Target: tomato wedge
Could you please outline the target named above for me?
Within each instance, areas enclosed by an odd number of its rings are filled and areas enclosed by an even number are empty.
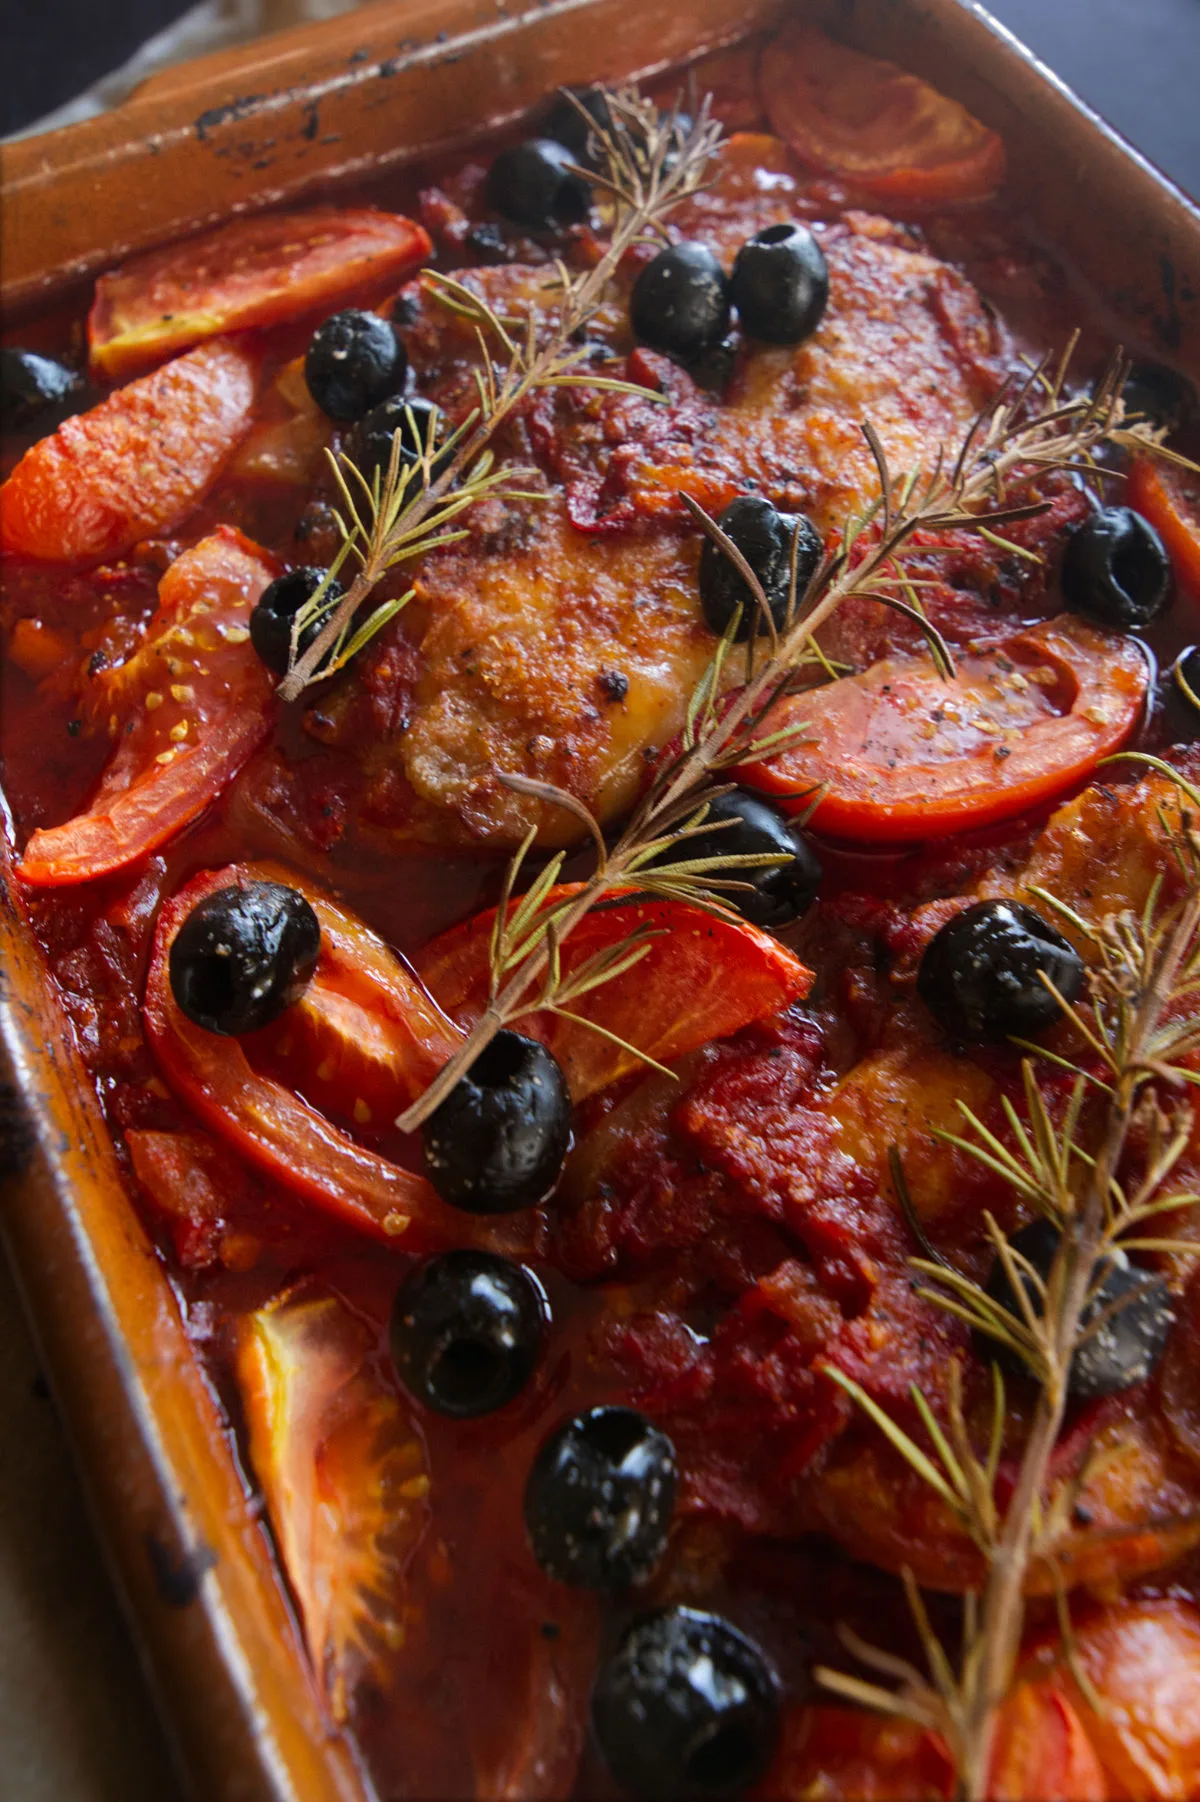
[[[92,370],[111,382],[218,334],[288,320],[320,307],[329,310],[367,285],[392,280],[429,257],[432,243],[422,227],[406,217],[365,208],[326,208],[236,220],[199,238],[139,256],[99,279],[87,325]]]
[[[1076,1687],[1071,1672],[1062,1667],[1060,1682],[1075,1703],[1102,1764],[1116,1782],[1104,1793],[1143,1798],[1148,1802],[1175,1802],[1200,1795],[1200,1611],[1192,1601],[1164,1597],[1118,1602],[1100,1611],[1077,1630],[1078,1666],[1106,1704],[1102,1712],[1093,1711]]]
[[[909,842],[978,827],[1014,816],[1069,790],[1125,743],[1137,724],[1149,686],[1149,665],[1136,643],[1065,616],[1021,633],[993,652],[962,656],[954,679],[943,681],[927,657],[886,658],[865,671],[785,702],[771,716],[771,730],[805,722],[806,737],[773,759],[743,766],[738,777],[794,812],[804,811],[821,791],[811,818],[814,828],[843,838],[886,843]]]
[[[865,55],[798,21],[785,28],[763,51],[760,67],[760,90],[771,126],[812,168],[850,183],[874,197],[899,205],[936,206],[984,199],[1000,186],[1006,169],[1003,140],[957,102],[890,62]]]
[[[640,928],[650,932],[645,955],[631,969],[569,1004],[576,1020],[545,1012],[526,1015],[518,1025],[550,1046],[564,1070],[576,1103],[643,1065],[628,1045],[663,1063],[785,1008],[808,992],[813,974],[773,937],[745,923],[723,921],[683,902],[624,901],[590,912],[562,948],[562,971],[569,976],[590,958],[625,941]],[[450,930],[428,946],[419,960],[419,973],[442,1007],[463,1025],[477,1017],[488,1000],[488,948],[496,910],[490,910]],[[579,885],[563,885],[550,892],[553,899],[569,898]]]
[[[89,412],[66,420],[57,431],[29,449],[0,489],[0,548],[51,563],[95,562],[121,553],[142,538],[172,530],[194,510],[249,427],[256,389],[258,360],[244,344],[218,339],[122,388]]]
[[[223,527],[174,561],[159,583],[159,609],[139,650],[121,667],[91,676],[84,710],[118,739],[89,810],[58,826],[33,832],[15,873],[30,886],[62,886],[109,875],[157,849],[198,816],[225,788],[268,732],[274,716],[273,680],[249,644],[248,624],[253,603],[279,569],[273,559],[231,527]]]
[[[1055,1683],[1019,1682],[1001,1706],[996,1720],[993,1755],[987,1793],[992,1802],[1026,1802],[1033,1796],[1053,1796],[1059,1802],[1106,1802],[1111,1790],[1094,1748],[1074,1707]]]
[[[1157,530],[1167,547],[1178,581],[1194,595],[1200,596],[1200,475],[1161,459],[1142,457],[1134,460],[1129,470],[1126,493],[1128,504],[1147,519]]]
[[[464,1217],[444,1209],[426,1180],[357,1143],[281,1080],[253,1066],[241,1041],[213,1034],[191,1023],[176,1005],[168,978],[168,956],[175,934],[197,901],[241,879],[283,874],[268,866],[232,866],[195,877],[166,904],[159,919],[145,993],[144,1020],[148,1040],[169,1082],[201,1120],[256,1167],[352,1226],[390,1240],[406,1234],[415,1217],[444,1242],[463,1242],[470,1236]],[[420,993],[418,984],[366,927],[289,872],[285,879],[308,895],[329,938],[307,999],[310,1023],[304,1030],[322,1038],[336,1035],[336,1023],[321,1020],[324,998],[352,986],[351,998],[373,1016],[377,1045],[391,1024],[389,1064],[399,1081],[393,1112],[415,1097],[444,1060],[454,1031]],[[295,1021],[293,1009],[269,1033],[285,1037]],[[346,961],[358,951],[358,981],[350,986]],[[416,1034],[425,1028],[431,1035],[425,1047]]]
[[[375,1373],[373,1335],[335,1296],[291,1291],[240,1321],[234,1367],[248,1428],[250,1462],[260,1484],[290,1583],[299,1601],[307,1645],[336,1721],[345,1722],[357,1682],[386,1676],[387,1654],[403,1641],[405,1573],[428,1527],[430,1478],[422,1440],[397,1395]]]

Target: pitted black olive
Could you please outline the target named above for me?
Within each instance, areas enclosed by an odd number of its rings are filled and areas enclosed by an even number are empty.
[[[1194,386],[1175,370],[1165,365],[1146,361],[1134,362],[1122,392],[1122,399],[1128,411],[1140,415],[1157,427],[1175,432],[1194,418],[1197,411],[1197,396]]]
[[[273,580],[255,603],[250,615],[250,636],[253,647],[264,664],[278,675],[285,675],[289,666],[292,630],[296,615],[302,607],[317,591],[328,572],[315,566],[300,566]],[[302,655],[316,639],[323,622],[315,622],[302,629],[298,639],[298,650]],[[331,601],[335,602],[343,596],[342,586],[334,579],[325,590]]]
[[[672,1441],[644,1415],[628,1407],[598,1407],[563,1422],[542,1445],[530,1472],[524,1498],[525,1525],[531,1549],[541,1568],[558,1581],[589,1589],[622,1590],[649,1580],[666,1546],[676,1489],[676,1463]]]
[[[346,453],[370,485],[378,473],[381,483],[390,467],[394,438],[399,437],[401,464],[414,466],[431,442],[436,447],[443,426],[443,417],[439,409],[425,397],[415,396],[390,396],[359,420],[347,436]],[[442,473],[453,452],[434,455],[431,469],[435,479]],[[410,479],[409,494],[416,492]]]
[[[73,394],[82,389],[81,379],[74,371],[55,360],[32,351],[14,346],[0,347],[0,431],[27,431],[40,423],[49,424],[61,416]]]
[[[1070,536],[1063,561],[1061,577],[1063,593],[1069,607],[1106,625],[1126,632],[1147,627],[1165,611],[1173,595],[1171,560],[1157,531],[1143,516],[1127,507],[1108,507],[1096,511]]]
[[[716,521],[747,561],[762,586],[776,631],[782,630],[787,622],[794,539],[796,567],[796,595],[801,598],[822,557],[823,545],[819,534],[806,516],[780,513],[770,502],[759,496],[739,495],[726,506]],[[770,629],[746,580],[728,555],[711,539],[704,538],[699,569],[700,598],[706,621],[713,631],[723,635],[736,609],[742,609],[735,636],[738,643]]]
[[[771,226],[751,237],[738,253],[731,276],[730,297],[747,335],[771,343],[788,345],[800,343],[814,332],[825,311],[829,294],[829,273],[824,253],[813,234],[803,223],[791,222]]]
[[[571,90],[573,98],[562,92],[553,101],[544,121],[543,136],[564,145],[578,165],[590,166],[589,139],[593,125],[606,132],[611,131],[613,121],[607,97],[602,89]]]
[[[571,1106],[565,1078],[553,1055],[539,1042],[507,1030],[499,1032],[422,1128],[425,1170],[442,1199],[466,1211],[481,1214],[504,1213],[535,1205],[547,1196],[559,1176],[571,1142]]]
[[[322,938],[316,913],[304,896],[286,885],[250,880],[218,890],[197,903],[176,934],[169,953],[169,979],[175,1001],[188,1019],[206,1030],[227,1036],[250,1033],[271,1023],[300,998],[313,975]]]
[[[591,207],[591,185],[571,167],[577,160],[564,144],[547,137],[528,140],[499,153],[492,164],[487,177],[486,194],[489,205],[507,218],[530,229],[547,232],[586,221]]]
[[[305,377],[311,397],[328,417],[340,422],[353,422],[402,387],[408,366],[407,352],[393,324],[376,314],[356,309],[346,309],[328,318],[314,334],[305,357]]]
[[[730,318],[729,285],[721,265],[707,245],[685,241],[662,250],[640,271],[632,290],[630,302],[631,323],[637,339],[656,350],[686,362],[696,358],[726,335]]]
[[[543,1288],[529,1271],[496,1254],[460,1248],[431,1258],[415,1267],[397,1293],[391,1316],[390,1347],[398,1373],[411,1395],[432,1411],[454,1418],[475,1418],[503,1407],[518,1395],[534,1372],[545,1341],[549,1310]]]
[[[1086,1306],[1080,1320],[1082,1338],[1072,1359],[1067,1388],[1075,1399],[1088,1400],[1119,1393],[1147,1380],[1162,1358],[1174,1319],[1169,1289],[1161,1274],[1114,1261],[1094,1298]],[[1010,1245],[1026,1259],[1045,1283],[1061,1242],[1058,1229],[1047,1219],[1038,1219],[1011,1236]],[[997,1256],[985,1286],[987,1295],[1021,1319],[1021,1306],[1001,1260]],[[994,1360],[1017,1375],[1026,1372],[1022,1361],[1004,1343],[979,1333],[975,1347],[981,1358]],[[1021,1272],[1021,1281],[1036,1315],[1041,1311],[1041,1300],[1029,1274]]]
[[[598,1746],[616,1781],[635,1797],[653,1799],[732,1796],[748,1788],[762,1776],[771,1762],[778,1740],[780,1707],[777,1677],[759,1648],[722,1616],[676,1605],[637,1620],[599,1673],[592,1699],[592,1723]]]
[[[821,863],[801,830],[763,799],[744,790],[735,789],[711,801],[703,832],[681,840],[657,860],[662,863],[731,855],[779,854],[781,861],[773,866],[730,869],[727,877],[752,885],[750,890],[716,891],[751,924],[778,931],[805,913],[815,900],[822,877]]]
[[[917,979],[918,995],[950,1036],[969,1042],[1000,1041],[1010,1036],[1031,1037],[1050,1028],[1061,1016],[1060,1008],[1041,978],[1046,976],[1068,1003],[1081,991],[1084,969],[1081,958],[1061,933],[1032,908],[1019,903],[996,900],[976,903],[958,914],[940,929],[924,950]]]

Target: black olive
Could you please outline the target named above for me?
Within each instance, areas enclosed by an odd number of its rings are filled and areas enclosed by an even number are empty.
[[[196,904],[177,933],[169,954],[169,978],[175,1001],[189,1020],[209,1031],[230,1037],[251,1032],[270,1024],[301,997],[312,976],[321,946],[320,926],[314,910],[304,896],[286,885],[252,880],[220,889]]]
[[[592,1725],[599,1747],[616,1781],[634,1796],[648,1798],[726,1796],[746,1789],[764,1774],[774,1756],[779,1734],[779,1695],[776,1675],[758,1647],[721,1616],[676,1605],[636,1620],[598,1676],[592,1699]]]
[[[1078,996],[1085,976],[1082,960],[1063,935],[1029,905],[992,899],[971,905],[944,925],[924,949],[917,980],[918,993],[935,1018],[952,1037],[969,1042],[1000,1041],[1010,1036],[1031,1037],[1045,1030],[1062,1017],[1060,1008],[1040,977],[1045,974],[1068,1003]]]
[[[476,1214],[505,1213],[537,1204],[549,1193],[560,1173],[571,1143],[571,1103],[563,1072],[550,1052],[539,1042],[505,1029],[499,1033],[422,1127],[425,1169],[439,1196],[452,1205]]]
[[[369,485],[377,472],[382,482],[389,468],[394,437],[399,436],[401,464],[414,465],[425,451],[432,426],[433,444],[437,442],[442,421],[441,412],[433,403],[421,396],[392,396],[375,407],[357,423],[347,437],[346,451]],[[452,452],[433,457],[433,474],[436,479],[452,456]],[[416,493],[410,480],[408,493]]]
[[[1061,579],[1064,596],[1070,609],[1089,616],[1104,625],[1126,631],[1147,627],[1165,610],[1172,596],[1172,573],[1169,555],[1156,529],[1142,516],[1126,506],[1098,509],[1069,538],[1063,561]]]
[[[1068,1379],[1068,1392],[1078,1400],[1091,1400],[1118,1393],[1148,1380],[1163,1355],[1174,1319],[1169,1288],[1160,1273],[1113,1262],[1098,1291],[1081,1315],[1081,1330],[1114,1310],[1075,1351]],[[1059,1231],[1050,1220],[1038,1219],[1011,1236],[1010,1245],[1026,1259],[1045,1283],[1061,1242]],[[1021,1307],[1001,1260],[997,1256],[985,1286],[987,1295],[1022,1319]],[[975,1349],[984,1360],[994,1360],[1015,1373],[1024,1373],[1025,1367],[1017,1355],[1002,1343],[979,1333]],[[1032,1279],[1023,1271],[1020,1278],[1036,1315],[1041,1313],[1041,1301]]]
[[[660,251],[638,274],[630,298],[630,319],[636,337],[652,348],[685,361],[698,357],[726,335],[730,316],[728,281],[717,258],[707,246],[697,242],[683,242]]]
[[[607,132],[612,130],[613,121],[607,97],[602,89],[572,90],[573,99],[561,92],[552,104],[544,120],[543,135],[566,147],[575,163],[590,165],[589,144],[592,124]],[[586,116],[581,115],[580,106]]]
[[[277,674],[284,675],[288,671],[293,623],[297,612],[316,591],[329,572],[313,566],[299,566],[269,583],[250,612],[250,642],[263,663]],[[314,641],[324,622],[313,622],[299,634],[298,649],[302,654]],[[334,603],[343,596],[342,586],[334,579],[325,592]]]
[[[752,891],[716,891],[750,923],[776,931],[803,915],[815,900],[822,877],[821,864],[804,834],[764,799],[737,788],[712,800],[704,825],[714,828],[684,839],[655,861],[665,863],[716,856],[779,853],[783,861],[776,865],[729,870],[727,878],[753,884]]]
[[[398,1290],[391,1317],[390,1346],[397,1372],[412,1396],[432,1411],[455,1418],[472,1418],[500,1409],[517,1396],[536,1368],[546,1336],[548,1306],[543,1288],[528,1270],[497,1255],[463,1248],[433,1257],[415,1267]]]
[[[620,1590],[648,1581],[661,1558],[667,1539],[676,1490],[676,1464],[673,1442],[642,1413],[626,1407],[606,1406],[564,1420],[544,1442],[532,1466],[525,1491],[524,1516],[530,1546],[540,1567],[557,1581],[589,1589]]]
[[[348,308],[328,318],[314,334],[305,357],[305,377],[311,397],[327,416],[340,422],[354,422],[402,386],[408,367],[407,351],[393,324],[374,313]]]
[[[796,595],[801,598],[821,558],[823,547],[819,533],[805,515],[781,514],[763,497],[741,494],[727,505],[716,521],[747,561],[763,587],[776,631],[786,625],[790,585],[793,538],[796,545]],[[735,637],[740,642],[770,629],[753,594],[736,565],[712,539],[704,539],[699,568],[700,597],[706,621],[713,631],[723,635],[736,608],[742,609]]]
[[[1142,416],[1155,426],[1174,432],[1193,418],[1197,410],[1197,392],[1188,380],[1171,367],[1151,362],[1135,362],[1121,394],[1128,411]]]
[[[571,169],[575,159],[564,145],[551,138],[538,138],[525,141],[496,155],[487,177],[486,194],[489,205],[512,221],[536,231],[549,231],[586,221],[591,207],[591,187],[584,178]]]
[[[61,413],[64,403],[82,387],[81,379],[75,372],[54,360],[35,352],[17,347],[0,347],[0,430],[25,431],[54,412]]]
[[[744,244],[735,259],[730,288],[731,299],[746,334],[774,344],[798,344],[815,330],[825,312],[829,294],[829,272],[823,252],[812,232],[799,222],[777,224],[762,230]]]

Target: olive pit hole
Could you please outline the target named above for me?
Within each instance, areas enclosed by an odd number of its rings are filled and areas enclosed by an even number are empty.
[[[761,244],[772,245],[787,241],[793,234],[795,227],[788,223],[781,223],[764,230],[757,235],[756,241]]]
[[[528,1052],[528,1043],[515,1033],[503,1032],[497,1035],[476,1060],[474,1071],[476,1081],[485,1087],[500,1088],[515,1080],[523,1070]]]
[[[687,1754],[685,1769],[688,1782],[699,1790],[720,1793],[737,1786],[754,1764],[758,1755],[758,1747],[746,1725],[735,1720],[720,1724]]]
[[[506,1376],[506,1362],[500,1352],[475,1338],[460,1336],[449,1340],[440,1353],[429,1377],[430,1388],[444,1406],[452,1409],[473,1408],[480,1398],[503,1389]]]

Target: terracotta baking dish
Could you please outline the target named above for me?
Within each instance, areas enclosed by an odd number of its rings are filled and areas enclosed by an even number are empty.
[[[174,1293],[127,1200],[104,1123],[9,880],[9,846],[0,844],[0,1073],[23,1103],[24,1131],[8,1124],[10,1177],[3,1189],[3,1224],[50,1374],[165,1707],[205,1801],[262,1798],[349,1802],[370,1793],[349,1745],[325,1720],[268,1547],[215,1401],[187,1340]],[[443,148],[523,112],[555,86],[658,71],[772,25],[780,9],[761,0],[652,0],[633,10],[622,0],[548,0],[523,8],[513,0],[387,0],[340,19],[278,36],[252,50],[210,58],[157,78],[111,115],[5,148],[3,302],[8,310],[35,311],[104,263],[222,216],[295,198]],[[1071,96],[980,8],[953,0],[793,0],[794,6],[851,43],[902,62],[957,97],[1006,137],[1014,188],[1046,240],[1093,290],[1117,340],[1180,364],[1200,338],[1200,212]]]

